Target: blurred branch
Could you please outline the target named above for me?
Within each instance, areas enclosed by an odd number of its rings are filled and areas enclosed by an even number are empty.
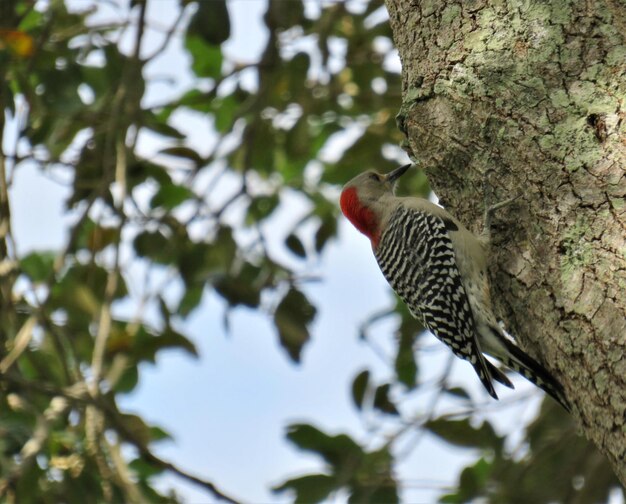
[[[162,54],[166,50],[170,44],[172,38],[176,32],[176,30],[184,17],[185,13],[185,8],[181,6],[178,16],[166,33],[163,41],[160,47],[155,50],[150,56],[145,59],[152,60],[156,58]]]
[[[118,131],[121,112],[126,109],[125,105],[127,101],[131,101],[130,106],[134,111],[139,105],[139,97],[135,100],[131,99],[128,91],[132,85],[132,80],[137,69],[141,69],[140,53],[145,27],[145,20],[147,5],[147,0],[139,3],[140,9],[135,44],[132,61],[128,63],[116,94],[113,113],[111,115],[112,121],[108,124],[107,143],[114,139],[115,159],[115,172],[114,176],[119,190],[117,205],[118,214],[120,218],[118,239],[115,251],[114,264],[107,277],[104,299],[99,319],[98,331],[96,336],[91,364],[93,376],[92,394],[97,394],[98,383],[101,377],[106,344],[111,328],[111,305],[118,286],[118,278],[120,274],[120,252],[123,228],[126,221],[126,214],[124,209],[127,193],[127,148],[125,142],[127,129],[130,123],[124,124],[123,131]],[[105,172],[108,165],[105,160]]]
[[[35,428],[31,437],[22,447],[19,456],[13,460],[13,466],[8,472],[6,476],[0,479],[0,497],[7,497],[22,475],[34,462],[37,456],[42,450],[49,436],[52,424],[66,412],[69,406],[69,403],[66,398],[55,394],[44,412],[38,416]]]
[[[139,102],[142,96],[131,93],[134,78],[141,72],[142,64],[140,58],[141,44],[144,33],[147,0],[139,3],[140,8],[133,57],[126,62],[123,75],[115,95],[113,107],[107,127],[103,165],[104,178],[111,182],[108,172],[114,165],[113,179],[119,192],[114,204],[120,220],[118,226],[119,231],[115,248],[113,264],[107,275],[103,301],[100,310],[91,363],[91,382],[89,386],[90,395],[97,402],[101,395],[100,382],[103,371],[107,343],[111,334],[112,320],[112,305],[118,286],[118,279],[121,274],[120,261],[123,229],[126,223],[126,214],[124,210],[127,194],[127,153],[126,140],[129,127],[134,120],[136,110],[140,107]],[[104,447],[109,445],[104,434],[105,430],[105,416],[101,408],[93,404],[86,406],[85,418],[86,444],[87,450],[97,463],[101,477],[102,490],[106,497],[112,495],[110,479],[114,478],[120,485],[130,502],[140,502],[141,498],[128,477],[125,468],[110,450],[108,460],[105,454]]]
[[[181,469],[175,465],[153,454],[143,441],[138,439],[126,426],[122,417],[115,404],[109,398],[91,396],[83,383],[62,389],[45,383],[27,380],[14,373],[9,373],[3,376],[6,381],[24,389],[63,399],[95,407],[102,413],[108,422],[118,433],[123,440],[134,446],[145,460],[158,467],[171,472],[205,489],[219,499],[232,504],[237,504],[239,501],[229,496],[208,480],[195,476]],[[66,400],[63,404],[67,406]]]
[[[8,258],[8,252],[9,248],[7,242],[11,235],[11,218],[10,203],[8,191],[8,181],[6,169],[6,158],[0,145],[0,259]],[[0,120],[0,140],[4,140],[4,131],[5,125],[4,116]]]
[[[106,181],[103,180],[98,188],[91,193],[86,201],[86,206],[75,224],[70,228],[69,237],[62,252],[56,257],[50,277],[46,283],[49,285],[53,285],[56,280],[56,276],[61,270],[70,252],[74,247],[82,229],[83,225],[89,217],[89,214],[94,204],[97,200],[104,192],[107,186]]]
[[[145,448],[141,448],[135,444],[144,458],[149,462],[159,467],[169,471],[203,488],[220,500],[233,504],[237,504],[240,502],[224,493],[208,480],[197,477],[179,468],[171,463],[161,459],[153,454]]]
[[[114,466],[118,481],[126,496],[126,502],[134,504],[139,504],[144,502],[145,500],[142,496],[137,486],[133,481],[127,464],[121,453],[121,446],[117,443],[109,443],[105,437],[104,442],[106,443],[112,464]]]
[[[365,342],[384,365],[393,368],[393,365],[390,361],[389,357],[383,348],[371,338],[369,336],[368,331],[371,326],[377,322],[386,318],[394,314],[395,310],[391,308],[377,311],[373,314],[359,326],[358,333],[359,331],[359,338]]]
[[[245,177],[245,172],[242,177],[242,181],[240,189],[231,196],[221,207],[221,208],[214,213],[215,220],[219,220],[220,218],[227,209],[241,197],[247,195],[247,185]]]
[[[134,51],[133,58],[139,61],[140,57],[141,44],[145,29],[146,19],[146,12],[148,0],[142,0],[138,2],[140,7],[139,12],[139,19],[137,25],[137,29],[135,41]]]
[[[36,317],[31,315],[24,323],[18,332],[12,343],[13,346],[7,355],[0,362],[0,374],[5,374],[8,370],[15,362],[28,346],[32,338],[33,332],[36,322]]]
[[[7,175],[7,168],[3,145],[6,138],[5,131],[6,126],[4,109],[7,105],[4,101],[4,93],[0,90],[0,132],[0,263],[7,261],[11,264],[17,262],[15,255],[15,244],[12,233],[11,222],[11,211],[8,188],[9,182]],[[14,309],[12,298],[13,287],[15,280],[15,275],[8,274],[0,277],[0,312],[7,319],[3,324],[3,329],[0,341],[4,342],[8,335],[12,335],[17,330],[18,322]]]
[[[126,148],[122,138],[118,137],[116,148],[116,181],[120,190],[119,200],[118,205],[120,214],[122,218],[119,224],[119,230],[118,241],[116,245],[114,263],[107,276],[107,282],[105,288],[104,300],[100,312],[98,329],[95,341],[91,365],[93,376],[94,387],[97,387],[102,373],[103,362],[107,339],[110,335],[112,314],[111,313],[111,305],[118,287],[118,278],[120,274],[120,255],[122,231],[125,221],[125,214],[123,210],[123,206],[126,199]],[[91,393],[96,393],[94,389]]]
[[[205,92],[200,93],[196,96],[192,98],[188,98],[186,105],[202,104],[209,102],[217,96],[218,90],[222,83],[239,73],[250,68],[261,68],[263,64],[261,62],[253,63],[238,63],[234,65],[233,69],[218,78],[214,81],[210,90]],[[149,106],[149,110],[157,110],[172,106],[173,101],[171,99],[167,101]],[[239,118],[245,115],[249,112],[249,107],[237,113],[227,130],[232,130],[232,124]],[[254,103],[256,103],[256,99],[253,94],[249,98]]]
[[[97,465],[101,477],[100,484],[104,495],[110,500],[112,496],[111,480],[115,474],[110,467],[105,454],[101,446],[100,439],[106,442],[103,435],[104,429],[104,420],[102,412],[95,406],[91,404],[86,406],[85,415],[86,451],[93,458]]]
[[[446,385],[456,358],[454,354],[450,353],[443,371],[437,383],[438,387],[430,402],[426,408],[426,415],[423,415],[416,427],[419,429],[414,439],[403,448],[403,453],[398,453],[397,458],[401,459],[409,455],[421,441],[426,433],[425,429],[421,428],[422,426],[435,418],[435,411],[445,391]],[[398,431],[387,443],[388,446],[399,437],[404,434],[407,430],[412,429],[414,425],[409,424]]]
[[[220,490],[211,482],[207,480],[193,475],[188,472],[181,469],[175,465],[154,455],[143,442],[137,439],[125,426],[118,412],[111,407],[100,404],[108,413],[107,418],[114,426],[123,439],[133,445],[139,452],[142,457],[148,462],[160,468],[171,472],[203,488],[220,500],[233,504],[238,504],[239,501],[229,496]]]
[[[120,231],[116,245],[114,263],[107,275],[104,297],[100,311],[91,364],[91,383],[89,388],[92,396],[97,398],[100,394],[100,381],[103,370],[106,345],[111,332],[112,318],[111,307],[118,285],[118,278],[120,274],[120,254],[122,229],[125,222],[123,208],[126,192],[126,149],[122,137],[118,135],[116,143],[116,178],[120,191],[118,205],[120,209],[122,218],[119,225]],[[85,419],[85,425],[87,445],[87,450],[96,461],[102,476],[102,488],[105,495],[111,494],[109,478],[103,477],[112,472],[101,449],[99,440],[104,437],[104,420],[102,416],[102,412],[92,405],[87,405]],[[125,481],[122,475],[116,475],[119,481]],[[126,488],[123,484],[121,488]]]

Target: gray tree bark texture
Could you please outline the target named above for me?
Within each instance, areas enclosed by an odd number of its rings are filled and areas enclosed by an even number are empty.
[[[395,41],[403,65],[403,102],[397,123],[407,136],[406,151],[425,170],[440,202],[474,231],[480,231],[486,185],[495,202],[520,195],[519,199],[496,214],[492,231],[491,263],[492,291],[496,312],[525,349],[536,356],[561,380],[575,408],[573,413],[585,435],[609,458],[622,484],[626,486],[626,6],[623,0],[525,0],[429,0],[386,0]]]

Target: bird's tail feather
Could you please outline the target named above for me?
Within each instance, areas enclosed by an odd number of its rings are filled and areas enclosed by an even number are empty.
[[[509,388],[514,389],[514,385],[512,383],[504,373],[490,362],[486,360],[487,366],[492,377],[497,381],[503,385]]]
[[[506,346],[507,355],[499,355],[495,356],[505,365],[518,373],[535,385],[543,390],[560,404],[566,411],[571,412],[571,405],[565,394],[564,389],[560,382],[542,365],[509,340],[500,337],[500,341]]]
[[[493,374],[492,368],[496,368],[480,353],[478,353],[478,357],[476,362],[471,362],[480,380],[487,391],[494,399],[499,399],[492,382],[492,378],[493,378],[500,382],[499,377]]]

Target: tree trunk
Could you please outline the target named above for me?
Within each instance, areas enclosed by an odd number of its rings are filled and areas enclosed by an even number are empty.
[[[446,208],[477,232],[484,203],[483,182],[490,188],[492,203],[519,195],[519,200],[497,213],[492,231],[492,291],[498,314],[524,347],[536,355],[562,381],[582,430],[608,457],[622,483],[626,485],[626,42],[626,8],[621,0],[579,1],[448,1],[386,0],[395,40],[403,65],[403,105],[397,121],[408,137],[407,151],[427,173],[433,188]]]

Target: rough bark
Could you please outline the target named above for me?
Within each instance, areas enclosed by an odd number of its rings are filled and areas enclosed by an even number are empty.
[[[386,0],[395,40],[403,65],[403,105],[397,121],[407,136],[407,151],[427,172],[432,186],[444,205],[474,230],[480,229],[485,173],[495,202],[518,194],[521,198],[495,215],[491,271],[496,310],[524,347],[536,355],[562,380],[583,432],[607,455],[623,485],[626,481],[626,44],[626,6],[620,0],[582,1],[450,1]]]

